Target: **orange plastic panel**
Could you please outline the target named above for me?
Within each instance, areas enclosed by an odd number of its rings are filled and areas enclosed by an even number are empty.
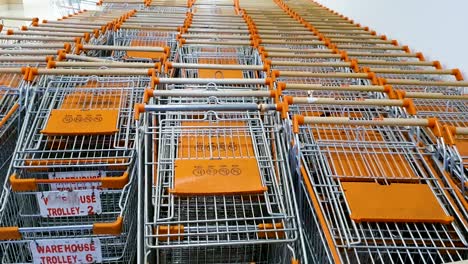
[[[468,139],[464,138],[456,138],[456,145],[459,152],[461,156],[468,156]]]
[[[114,222],[96,223],[93,224],[93,234],[98,235],[120,235],[122,232],[123,223],[123,219],[120,215]]]
[[[324,125],[315,125],[316,128],[311,131],[315,138],[323,140],[354,140],[379,141],[383,141],[382,135],[378,131],[352,130],[347,130],[349,131],[344,130],[342,126]]]
[[[229,78],[243,78],[243,74],[242,70],[229,70],[209,69],[200,69],[198,70],[199,78],[216,78],[220,79]],[[237,61],[235,59],[225,58],[219,58],[213,59],[205,58],[201,58],[197,61],[201,64],[237,64]]]
[[[173,240],[183,239],[184,231],[184,226],[182,225],[174,225],[172,226],[158,226],[157,231],[158,235],[168,235],[179,234],[179,236],[165,236],[167,237],[162,236],[158,237],[158,240],[163,241],[168,240],[166,239]]]
[[[238,157],[253,157],[255,152],[253,146],[251,136],[245,130],[235,131],[238,127],[244,127],[247,125],[243,122],[193,122],[187,121],[182,123],[182,126],[191,127],[225,127],[228,129],[232,128],[234,133],[220,132],[213,130],[214,134],[210,135],[199,135],[195,134],[191,135],[185,135],[181,136],[178,146],[178,154],[179,158],[199,158],[204,159]]]
[[[227,70],[207,69],[200,69],[198,70],[199,78],[215,78],[219,79],[232,78],[243,78],[243,72],[240,70]],[[201,62],[199,63],[204,63],[202,62]]]
[[[191,136],[182,136],[179,145],[179,157],[205,158],[232,157],[248,156],[254,154],[251,138],[247,135],[241,135],[221,137],[213,137],[206,135],[202,135],[198,136],[195,135]]]
[[[285,237],[284,230],[283,232],[284,227],[282,223],[275,223],[277,224],[270,223],[267,223],[263,224],[259,224],[258,227],[261,230],[267,230],[269,231],[260,232],[259,230],[258,235],[258,236],[265,239],[266,238],[273,239],[278,237],[279,238],[283,238]]]
[[[0,74],[0,86],[5,86],[13,88],[19,87],[18,86],[22,79],[22,76],[18,74],[19,75],[4,74]]]
[[[456,138],[456,146],[459,153],[461,155],[463,164],[465,169],[468,169],[468,139],[466,138]],[[465,183],[465,186],[468,187],[468,183]]]
[[[336,148],[330,147],[331,153],[326,155],[331,164],[332,162],[332,169],[334,174],[341,178],[342,181],[353,180],[354,182],[357,178],[362,177],[362,180],[372,180],[372,178],[384,178],[391,181],[416,181],[420,178],[414,172],[410,163],[403,154],[379,153],[370,153],[364,149],[359,152],[354,149],[346,147],[340,147]]]
[[[418,105],[417,108],[418,112],[423,112],[427,111],[434,112],[459,112],[459,109],[458,109],[454,107],[446,106],[434,105],[428,106],[422,105]]]
[[[133,85],[133,83],[129,82],[101,82],[94,80],[89,80],[84,84],[75,86],[75,88],[101,88],[99,89],[105,88],[109,88],[132,87]]]
[[[0,227],[0,241],[5,240],[21,240],[22,238],[22,236],[20,232],[18,227]]]
[[[449,224],[453,221],[453,217],[446,215],[430,188],[425,184],[401,184],[381,185],[377,183],[349,182],[342,182],[343,187],[347,201],[350,207],[351,213],[350,218],[357,222],[400,222],[433,223]]]
[[[112,93],[100,95],[95,95],[91,93],[80,92],[76,92],[65,96],[64,100],[60,108],[63,109],[79,109],[91,107],[94,109],[118,109],[120,106],[121,94]]]
[[[236,128],[242,128],[247,125],[243,122],[183,122],[183,126],[190,126],[201,127],[200,129],[217,127],[228,129],[232,127],[232,131],[227,132],[223,129],[218,130],[214,129],[209,135],[201,135],[193,134],[181,136],[178,146],[178,158],[175,162],[175,182],[174,189],[170,191],[177,195],[211,195],[234,194],[244,194],[263,193],[266,189],[262,184],[260,173],[257,161],[254,156],[254,149],[252,139],[248,132],[241,129],[237,130]]]
[[[255,158],[241,158],[243,159],[199,160],[176,160],[175,165],[175,187],[171,192],[177,195],[212,195],[235,194],[247,194],[262,193],[267,190],[262,184],[257,162]]]
[[[117,133],[117,126],[119,111],[117,110],[98,110],[100,109],[83,110],[53,109],[51,113],[45,129],[40,132],[47,135],[105,135]]]
[[[127,51],[127,55],[128,57],[137,58],[143,58],[152,59],[154,60],[163,58],[165,54],[164,52],[148,51]],[[147,41],[137,40],[132,40],[130,46],[140,46],[163,47],[167,44],[162,42],[156,43],[148,43]]]
[[[228,70],[206,69],[199,69],[198,72],[200,78],[217,78],[221,79],[226,78],[243,78],[243,74],[242,70]],[[221,57],[216,58],[212,58],[204,57],[199,58],[198,63],[203,64],[238,64],[237,59],[233,58],[225,58]],[[231,48],[202,48],[200,52],[213,53],[235,53],[237,49]]]

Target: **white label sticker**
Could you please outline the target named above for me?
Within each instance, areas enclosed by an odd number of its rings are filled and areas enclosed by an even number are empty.
[[[319,100],[317,99],[319,98],[311,97],[307,97],[307,102],[310,103],[314,103]]]
[[[78,190],[74,191],[54,191],[37,193],[36,195],[40,210],[41,217],[59,217],[82,216],[92,215],[101,213],[101,204],[99,191],[95,190]]]
[[[100,240],[96,238],[68,238],[66,239],[36,240],[30,242],[30,247],[33,257],[34,264],[48,264],[83,263],[102,263],[102,253]]]
[[[63,179],[98,179],[106,176],[106,171],[77,171],[75,172],[50,172],[48,175],[50,180]],[[51,183],[51,191],[70,191],[74,190],[97,189],[101,189],[101,182],[81,182],[77,183]]]

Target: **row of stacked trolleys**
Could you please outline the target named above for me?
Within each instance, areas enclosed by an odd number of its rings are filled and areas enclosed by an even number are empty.
[[[468,97],[463,93],[468,85],[458,69],[443,69],[438,61],[426,61],[423,56],[310,0],[152,0],[140,1],[102,0],[97,11],[83,11],[55,21],[33,19],[16,28],[4,26],[0,34],[0,181],[0,263],[397,263],[450,263],[468,259],[468,157]],[[1,17],[4,24],[17,18]]]

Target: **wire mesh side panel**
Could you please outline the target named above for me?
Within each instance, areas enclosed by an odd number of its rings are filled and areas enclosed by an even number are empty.
[[[465,225],[463,223],[463,215],[455,203],[438,180],[440,176],[420,151],[405,128],[396,129],[384,128],[379,131],[372,127],[362,131],[360,137],[355,133],[344,134],[339,138],[333,138],[335,126],[325,127],[316,125],[313,129],[308,126],[303,126],[296,142],[300,142],[300,152],[303,158],[304,170],[300,172],[305,181],[310,181],[311,185],[307,193],[315,197],[311,197],[314,212],[318,212],[325,218],[320,223],[321,237],[328,236],[327,243],[329,248],[339,254],[339,259],[346,263],[423,263],[446,262],[462,260],[467,257]],[[404,188],[421,188],[428,194],[427,207],[434,203],[441,211],[442,222],[434,220],[430,221],[403,217],[400,211],[392,217],[388,217],[392,210],[383,206],[378,217],[359,220],[356,216],[366,207],[366,203],[353,203],[353,188],[357,186],[374,189],[385,188],[396,188],[400,191]],[[324,256],[323,237],[314,249],[319,256]],[[341,131],[357,131],[358,127],[343,127]],[[413,209],[416,211],[425,209],[422,204]],[[305,229],[308,237],[314,237],[310,230]],[[409,203],[412,198],[408,197],[406,201]],[[359,194],[365,197],[366,192]]]
[[[0,87],[0,123],[1,121],[0,130],[0,147],[2,150],[0,153],[0,182],[2,182],[7,174],[9,164],[11,160],[11,157],[15,148],[18,137],[21,121],[21,114],[23,114],[20,103],[20,94],[19,89],[15,88]]]

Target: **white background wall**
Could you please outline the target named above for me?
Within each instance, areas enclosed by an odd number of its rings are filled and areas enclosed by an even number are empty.
[[[27,17],[38,17],[42,20],[43,19],[55,19],[59,17],[61,17],[61,15],[58,11],[54,5],[55,5],[54,1],[50,0],[23,0],[24,10],[24,16]]]
[[[446,68],[459,68],[464,74],[465,80],[468,79],[468,0],[315,0],[318,2],[350,18],[364,26],[368,26],[379,34],[385,34],[390,39],[397,39],[401,45],[408,45],[412,51],[421,51],[425,56],[427,60],[439,60]]]

